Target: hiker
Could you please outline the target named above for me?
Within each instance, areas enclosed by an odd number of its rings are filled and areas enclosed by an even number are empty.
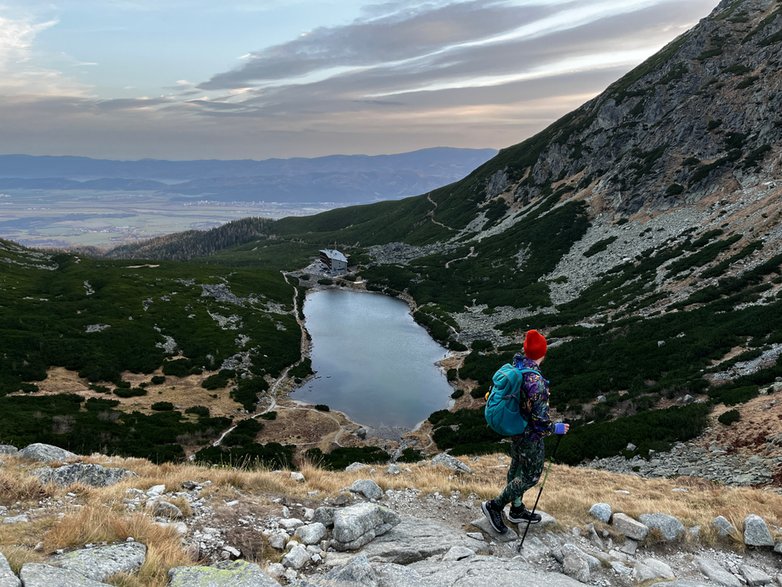
[[[538,482],[544,467],[545,456],[543,438],[553,433],[563,435],[569,431],[569,424],[561,422],[552,423],[549,416],[549,382],[539,374],[540,365],[544,360],[547,350],[546,338],[536,330],[530,330],[526,333],[523,345],[524,355],[516,354],[513,361],[515,367],[521,369],[532,369],[537,373],[524,373],[519,397],[521,413],[525,415],[528,422],[526,427],[522,433],[511,437],[511,461],[507,475],[507,484],[501,493],[493,499],[482,503],[481,508],[496,532],[503,533],[507,530],[502,515],[505,504],[512,504],[507,517],[509,521],[516,524],[524,522],[533,523],[540,522],[542,516],[526,509],[522,501],[523,493]]]

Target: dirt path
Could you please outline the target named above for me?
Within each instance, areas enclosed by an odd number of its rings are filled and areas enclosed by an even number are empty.
[[[464,260],[478,256],[477,252],[475,252],[475,247],[471,245],[469,253],[465,256],[460,258],[452,259],[448,261],[444,264],[445,269],[449,269],[451,264],[458,261]]]
[[[431,194],[427,194],[427,200],[433,205],[433,209],[427,212],[427,217],[435,224],[446,229],[452,231],[457,230],[444,224],[438,221],[434,217],[434,215],[438,206],[438,204],[431,198]]]

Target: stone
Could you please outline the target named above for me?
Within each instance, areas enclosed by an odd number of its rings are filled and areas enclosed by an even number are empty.
[[[605,523],[609,523],[611,519],[612,513],[612,509],[610,505],[606,503],[595,503],[591,507],[588,513],[600,521]]]
[[[732,523],[723,516],[717,516],[712,521],[712,526],[717,532],[718,537],[722,538],[738,536],[738,531]]]
[[[656,559],[651,558],[647,558],[636,563],[634,570],[634,574],[636,581],[641,583],[655,579],[666,579],[671,580],[675,579],[675,574],[669,565]]]
[[[632,443],[628,443],[625,450],[629,452],[634,452],[637,450],[637,446],[636,445]]]
[[[170,528],[180,536],[185,536],[188,531],[187,525],[183,522],[157,522],[157,525],[164,528]]]
[[[304,525],[303,521],[297,518],[283,518],[277,521],[280,527],[286,530],[294,530]]]
[[[287,543],[289,539],[289,535],[284,531],[275,531],[268,537],[268,541],[271,547],[277,550],[284,550]]]
[[[283,566],[297,570],[299,570],[310,561],[310,554],[305,547],[297,543],[282,559]]]
[[[77,457],[76,454],[58,447],[41,443],[33,443],[24,448],[19,451],[17,456],[30,460],[47,462],[64,461]]]
[[[195,566],[177,567],[170,569],[169,574],[170,581],[168,587],[279,587],[279,583],[264,572],[259,565],[238,560],[219,562],[212,566]]]
[[[371,565],[368,559],[365,555],[361,554],[352,558],[347,564],[329,571],[324,578],[328,585],[335,585],[378,586],[378,575]]]
[[[0,552],[0,587],[21,587],[21,581],[13,572],[5,556]]]
[[[183,519],[184,515],[180,508],[169,502],[161,499],[152,502],[151,507],[153,515],[164,518],[176,520]]]
[[[27,523],[31,520],[27,514],[21,514],[16,516],[8,516],[3,519],[3,524],[12,524]]]
[[[396,476],[402,473],[400,466],[396,464],[392,464],[387,467],[386,472],[389,476],[390,475]]]
[[[399,516],[392,511],[376,504],[368,503],[361,503],[337,510],[334,515],[333,545],[336,550],[355,550],[367,544],[377,537],[385,533],[400,522]]]
[[[362,463],[358,462],[354,462],[346,467],[345,470],[347,472],[353,472],[369,468],[369,465]]]
[[[387,571],[399,565],[385,565],[376,567],[382,587],[464,587],[489,583],[492,587],[518,587],[524,585],[531,587],[583,587],[582,582],[561,574],[544,570],[545,566],[538,563],[529,563],[519,558],[509,559],[478,555],[459,561],[453,561],[446,565],[429,559],[397,569],[401,573],[393,579]]]
[[[137,571],[145,561],[147,547],[142,543],[133,541],[77,550],[56,556],[51,559],[51,565],[74,571],[94,581],[103,581],[112,575],[119,573],[131,573]]]
[[[715,562],[703,556],[699,556],[695,559],[699,569],[704,575],[712,581],[725,587],[742,587],[742,583],[739,579]]]
[[[446,453],[441,453],[433,457],[431,461],[432,465],[440,465],[457,472],[461,472],[471,474],[472,470],[470,467],[458,459]]]
[[[638,541],[628,538],[624,542],[619,548],[620,551],[631,556],[635,554],[639,545]]]
[[[495,531],[485,516],[481,516],[480,518],[475,519],[470,522],[471,525],[479,529],[493,539],[499,542],[512,542],[518,539],[520,537],[512,527],[508,527],[505,533],[499,533]]]
[[[750,587],[756,587],[768,584],[772,582],[773,578],[763,571],[755,567],[746,564],[742,564],[739,569],[740,572],[747,582]]]
[[[318,522],[302,526],[296,529],[294,536],[305,545],[309,545],[318,544],[325,536],[327,532],[326,526]]]
[[[443,556],[442,561],[457,561],[477,555],[475,551],[467,547],[459,545],[451,547]]]
[[[107,583],[96,581],[88,578],[72,570],[39,563],[28,563],[24,564],[20,572],[20,577],[24,587],[66,587],[111,587]]]
[[[594,571],[600,568],[600,561],[595,557],[587,553],[575,545],[570,543],[567,543],[563,545],[561,550],[563,558],[567,558],[567,556],[576,556],[586,561],[589,567],[590,571]]]
[[[290,478],[295,481],[301,483],[305,482],[305,478],[303,474],[299,472],[291,472],[290,474]]]
[[[749,514],[744,521],[744,542],[746,546],[765,547],[774,547],[774,541],[767,525],[763,518],[753,514]]]
[[[166,486],[163,484],[159,484],[151,487],[144,493],[149,498],[156,498],[162,496],[166,491]]]
[[[335,508],[327,506],[321,506],[314,510],[313,515],[311,519],[312,522],[317,522],[321,523],[328,528],[329,527],[333,526],[334,520],[334,516]]]
[[[361,494],[366,498],[372,500],[377,500],[382,498],[383,492],[376,482],[368,479],[360,479],[362,480],[357,480],[351,485],[349,489],[351,492]]]
[[[404,517],[397,526],[365,546],[362,551],[370,560],[406,565],[429,558],[437,559],[456,546],[464,547],[479,554],[489,554],[490,548],[484,540],[471,537],[462,532],[442,523],[427,519]],[[515,532],[510,531],[515,537]]]
[[[645,539],[649,531],[647,526],[623,513],[615,513],[612,517],[612,526],[619,532],[625,536],[634,540],[641,541]]]
[[[778,554],[782,554],[782,542],[777,542],[774,547],[773,551]]]
[[[582,583],[588,583],[591,578],[591,574],[588,563],[580,557],[571,555],[564,556],[563,567],[563,573],[568,576]]]
[[[651,514],[644,514],[639,517],[639,521],[643,524],[648,527],[650,531],[654,531],[660,535],[664,541],[669,542],[678,540],[685,534],[685,527],[676,517],[661,513],[655,513]]]
[[[75,463],[53,468],[38,469],[32,473],[43,483],[52,483],[64,487],[78,483],[98,487],[106,487],[117,483],[135,474],[125,469],[119,468],[108,468],[98,464],[84,463]]]
[[[16,446],[10,445],[0,444],[0,455],[18,455],[19,450]]]

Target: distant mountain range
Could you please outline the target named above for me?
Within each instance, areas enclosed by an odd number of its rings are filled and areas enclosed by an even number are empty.
[[[429,191],[461,179],[497,153],[491,149],[430,148],[401,154],[372,156],[360,155],[338,155],[314,158],[303,158],[256,160],[215,160],[181,161],[152,160],[122,161],[63,156],[0,155],[0,189],[135,191],[158,191],[189,198],[196,196],[218,201],[331,202],[367,202],[404,197]]]

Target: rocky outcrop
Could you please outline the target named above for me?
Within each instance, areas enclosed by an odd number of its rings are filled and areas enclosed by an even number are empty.
[[[35,461],[53,462],[56,461],[66,461],[76,457],[76,454],[58,447],[41,443],[33,443],[20,450],[17,455],[22,458]]]
[[[96,487],[104,487],[115,484],[134,474],[125,469],[117,468],[108,468],[98,464],[75,463],[54,468],[39,469],[33,473],[44,483],[52,483],[62,486],[67,486],[79,483]]]
[[[86,549],[81,549],[53,557],[50,562],[54,566],[76,572],[83,576],[96,581],[103,581],[116,573],[132,573],[138,570],[145,561],[147,548],[144,544],[134,541]]]
[[[268,575],[256,564],[243,561],[231,561],[218,563],[212,566],[192,566],[172,568],[169,573],[169,587],[279,587],[279,583]]]

